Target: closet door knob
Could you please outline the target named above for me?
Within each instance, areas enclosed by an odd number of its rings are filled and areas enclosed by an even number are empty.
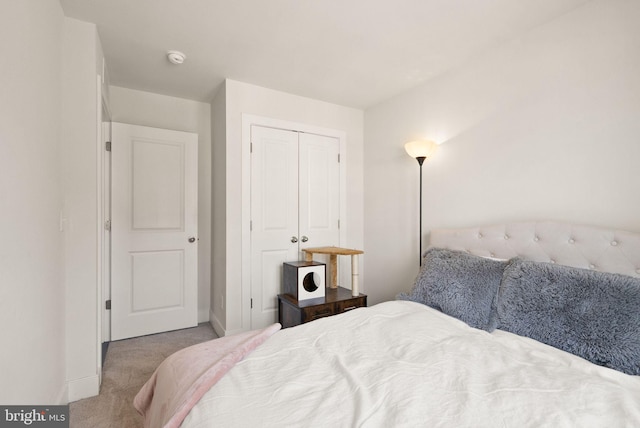
[[[298,241],[297,237],[293,236],[291,238],[291,242],[293,243],[297,243]]]
[[[190,237],[189,239],[188,237],[188,242],[190,243],[194,243],[196,240],[196,238],[194,237]]]
[[[306,242],[310,239],[306,236],[302,236],[301,240],[302,242]]]

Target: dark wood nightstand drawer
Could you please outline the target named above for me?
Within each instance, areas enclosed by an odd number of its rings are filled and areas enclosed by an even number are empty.
[[[295,326],[304,323],[329,316],[349,311],[358,307],[365,307],[367,303],[367,296],[363,294],[355,297],[351,295],[351,290],[340,287],[335,289],[327,288],[325,297],[313,299],[298,301],[292,296],[287,294],[282,294],[278,296],[279,302],[279,321],[284,328]]]
[[[341,313],[349,311],[357,308],[366,306],[366,296],[357,297],[352,299],[336,302],[336,313]]]
[[[326,304],[304,308],[300,309],[302,313],[302,321],[303,323],[317,319],[333,315],[335,314],[335,304]]]

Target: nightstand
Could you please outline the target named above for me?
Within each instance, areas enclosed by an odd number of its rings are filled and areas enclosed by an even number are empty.
[[[345,312],[360,307],[366,307],[367,303],[367,296],[363,294],[356,296],[352,296],[351,290],[341,287],[335,288],[326,288],[326,296],[322,297],[300,301],[296,300],[293,296],[286,294],[278,295],[279,317],[279,321],[283,328],[291,327],[321,318]]]

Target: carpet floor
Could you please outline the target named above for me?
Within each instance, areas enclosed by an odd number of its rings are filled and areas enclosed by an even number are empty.
[[[70,428],[133,428],[142,427],[142,419],[133,406],[133,398],[158,366],[166,357],[179,350],[217,337],[210,324],[204,323],[196,327],[113,342],[109,345],[103,369],[102,385],[98,396],[85,399],[70,403]]]

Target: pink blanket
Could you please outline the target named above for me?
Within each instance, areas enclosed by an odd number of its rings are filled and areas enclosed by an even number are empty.
[[[134,406],[144,418],[144,426],[169,428],[178,427],[192,408],[206,392],[236,364],[273,334],[280,329],[281,325],[276,323],[266,328],[216,339],[186,348],[173,354],[163,361],[135,397]]]

